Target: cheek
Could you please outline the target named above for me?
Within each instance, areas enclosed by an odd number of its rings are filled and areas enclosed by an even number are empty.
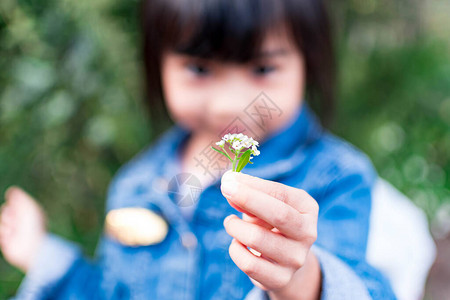
[[[169,60],[163,68],[162,75],[162,85],[165,102],[170,115],[173,121],[187,128],[191,129],[197,126],[198,120],[200,116],[199,113],[202,110],[197,106],[201,105],[197,98],[196,94],[192,90],[186,82],[183,70],[179,67],[177,63]]]
[[[288,68],[280,77],[278,84],[272,88],[268,94],[273,102],[275,102],[278,107],[281,111],[281,114],[277,117],[272,118],[268,123],[269,131],[274,131],[286,124],[293,116],[296,111],[302,104],[304,96],[304,78],[302,70],[299,64],[297,63],[292,65],[297,67]]]
[[[195,97],[190,95],[185,91],[177,89],[176,91],[169,91],[165,97],[168,110],[174,122],[179,123],[179,124],[192,130],[198,127],[201,120],[201,109],[198,107],[200,103],[196,101]]]

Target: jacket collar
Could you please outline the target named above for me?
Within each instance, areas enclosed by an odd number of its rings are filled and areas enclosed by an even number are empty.
[[[244,168],[244,173],[270,180],[275,180],[287,174],[303,162],[306,156],[305,148],[321,136],[323,129],[318,119],[307,103],[303,100],[303,103],[284,127],[273,133],[260,143],[259,149],[262,155],[253,158],[254,164],[249,164]],[[153,169],[157,171],[152,175],[154,187],[156,181],[163,182],[162,186],[167,188],[169,183],[181,170],[180,148],[184,141],[190,136],[190,132],[177,125],[173,125],[161,138],[155,147],[156,153],[149,151],[155,155],[151,160],[157,165]],[[196,210],[197,217],[208,222],[220,222],[227,214],[236,213],[221,197],[211,197],[207,194],[201,197]],[[164,212],[170,223],[182,232],[192,230],[180,212],[180,208],[173,201],[169,201],[169,193],[161,188],[159,193],[154,193],[151,202],[155,202]],[[218,178],[208,186],[202,188],[202,193],[206,192],[210,193],[209,188],[220,188],[220,178]]]
[[[253,158],[254,164],[247,165],[245,169],[245,173],[267,179],[273,180],[284,175],[296,167],[304,157],[305,153],[303,151],[305,147],[319,138],[323,130],[318,119],[305,100],[303,103],[297,110],[290,120],[285,126],[273,133],[264,140],[262,142],[259,148],[261,155]]]
[[[245,173],[267,179],[275,179],[285,174],[295,168],[303,157],[305,147],[319,138],[323,131],[322,127],[319,120],[305,100],[297,110],[287,124],[261,141],[259,149],[262,155],[252,158],[253,164],[248,164],[243,171]],[[169,180],[174,176],[181,171],[180,166],[180,146],[190,135],[189,131],[177,125],[174,125],[165,135],[163,139],[166,147],[164,148],[166,158],[157,163],[162,165],[158,168],[163,172],[159,174]],[[211,184],[216,185],[220,182],[220,177]]]

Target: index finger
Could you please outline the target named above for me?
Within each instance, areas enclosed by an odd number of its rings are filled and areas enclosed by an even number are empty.
[[[221,187],[223,194],[231,205],[233,203],[237,206],[257,217],[276,228],[284,235],[296,240],[303,240],[310,232],[314,233],[315,222],[312,215],[305,213],[301,213],[291,206],[259,190],[250,187],[238,181],[224,181]]]
[[[236,180],[256,190],[258,190],[283,202],[292,207],[301,213],[309,213],[313,209],[317,207],[317,201],[313,198],[304,190],[288,186],[278,182],[263,179],[239,172],[227,171],[222,177],[222,181],[227,180]]]

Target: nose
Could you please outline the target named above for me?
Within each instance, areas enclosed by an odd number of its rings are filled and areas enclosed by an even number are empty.
[[[245,108],[252,100],[252,95],[251,96],[252,87],[245,77],[244,70],[238,67],[233,69],[231,68],[222,74],[218,79],[208,101],[206,109],[212,115],[221,118],[225,116],[230,117],[230,116],[237,117],[242,114]]]
[[[233,96],[229,93],[224,91],[220,91],[212,95],[208,102],[206,107],[207,113],[211,115],[215,118],[222,118],[230,115],[236,113],[235,108]]]
[[[232,93],[230,90],[225,93],[221,93],[215,96],[208,104],[208,110],[206,113],[207,123],[211,126],[210,130],[214,131],[217,135],[228,133],[245,132],[247,127],[246,123],[247,119],[245,115],[245,108],[248,104],[244,96]]]

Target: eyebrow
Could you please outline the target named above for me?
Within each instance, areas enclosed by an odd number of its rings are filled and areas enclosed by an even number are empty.
[[[290,52],[288,50],[283,48],[279,48],[279,49],[272,50],[268,50],[260,52],[255,55],[255,58],[259,58],[257,59],[264,58],[268,58],[276,56],[281,56],[286,55]]]

